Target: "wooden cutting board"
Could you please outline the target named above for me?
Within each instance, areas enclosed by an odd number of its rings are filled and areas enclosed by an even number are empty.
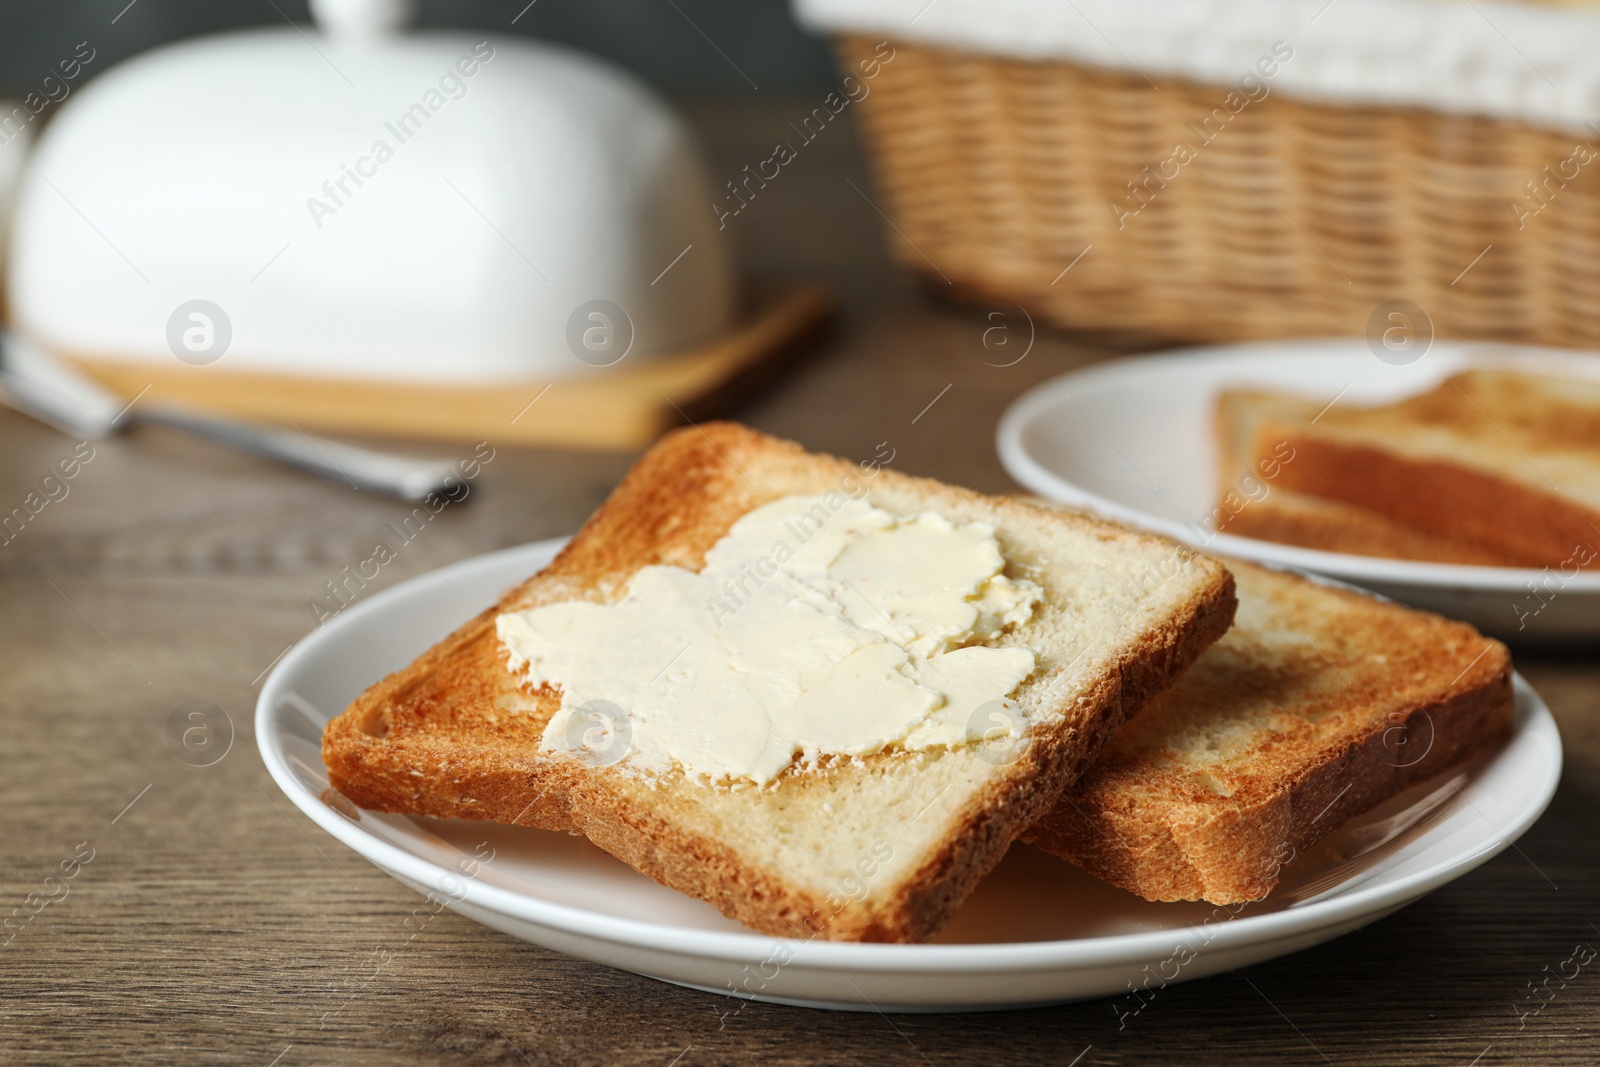
[[[561,446],[608,451],[636,451],[672,427],[714,416],[761,385],[797,357],[828,322],[834,304],[830,293],[820,286],[800,285],[754,294],[738,325],[728,334],[694,349],[643,360],[629,360],[576,377],[461,386],[279,375],[229,370],[225,364],[133,363],[70,355],[75,365],[121,395],[147,402],[167,402],[244,419],[323,431]]]

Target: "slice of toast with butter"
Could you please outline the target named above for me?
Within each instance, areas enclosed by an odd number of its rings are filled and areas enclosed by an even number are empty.
[[[928,940],[1019,834],[1050,806],[1126,716],[1167,686],[1231,625],[1234,580],[1221,563],[1164,539],[1014,499],[989,497],[879,467],[820,455],[732,424],[710,424],[671,433],[646,455],[553,563],[403,670],[377,683],[325,728],[322,754],[334,786],[363,808],[434,816],[485,819],[580,833],[637,869],[765,933],[847,940]]]
[[[1161,694],[1116,734],[1096,762],[1024,839],[1146,899],[1238,903],[1266,896],[1289,860],[1347,820],[1395,795],[1409,785],[1464,761],[1507,736],[1512,720],[1511,666],[1506,647],[1466,625],[1283,572],[1230,560],[1240,596],[1235,626],[1171,689]]]

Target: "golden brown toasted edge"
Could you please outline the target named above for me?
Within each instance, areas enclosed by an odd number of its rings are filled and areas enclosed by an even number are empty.
[[[1557,566],[1579,546],[1591,543],[1590,525],[1600,522],[1600,514],[1552,491],[1447,460],[1413,456],[1371,443],[1345,439],[1310,428],[1282,429],[1296,457],[1281,470],[1279,487],[1360,507],[1445,539],[1459,539],[1491,549],[1505,566]],[[1265,427],[1260,441],[1280,427]]]
[[[1430,415],[1437,421],[1441,404],[1456,409],[1469,402],[1457,386],[1475,378],[1459,374],[1423,394],[1374,408],[1331,409],[1299,396],[1254,389],[1224,390],[1214,402],[1214,424],[1221,487],[1213,519],[1218,531],[1312,548],[1392,558],[1499,566],[1540,566],[1558,563],[1587,541],[1585,530],[1600,515],[1540,485],[1525,485],[1456,462],[1408,456],[1373,439],[1375,419],[1393,418],[1397,435],[1405,430],[1405,419]],[[1334,428],[1343,415],[1372,430],[1356,441]],[[1324,504],[1321,508],[1298,507],[1282,496],[1287,492]],[[1329,417],[1320,427],[1314,424],[1323,413]]]
[[[1369,510],[1435,538],[1496,554],[1495,564],[1507,566],[1553,566],[1589,541],[1590,524],[1600,521],[1600,513],[1535,476],[1520,480],[1453,456],[1414,455],[1405,447],[1410,434],[1424,427],[1466,440],[1481,438],[1519,450],[1497,420],[1507,420],[1511,432],[1523,435],[1525,446],[1574,447],[1593,440],[1600,413],[1593,405],[1567,398],[1585,384],[1512,373],[1470,371],[1450,377],[1433,388],[1389,404],[1331,409],[1318,426],[1291,407],[1275,409],[1270,394],[1243,392],[1233,404],[1235,435],[1253,439],[1251,450],[1260,458],[1270,448],[1291,450],[1295,461],[1286,465],[1281,487]],[[1490,419],[1484,408],[1498,411],[1498,419]]]
[[[1460,537],[1447,536],[1410,526],[1364,508],[1278,488],[1262,499],[1249,501],[1217,528],[1233,535],[1327,551],[1384,558],[1460,564],[1496,566],[1508,565],[1506,552]]]
[[[838,909],[771,872],[751,868],[713,838],[694,831],[660,802],[664,791],[642,787],[631,776],[540,753],[541,732],[560,702],[552,691],[523,691],[506,669],[492,621],[498,613],[567,599],[614,599],[638,568],[654,562],[699,569],[705,553],[739,517],[765,501],[740,467],[807,467],[820,483],[858,467],[731,424],[709,424],[669,435],[645,456],[552,564],[407,667],[377,683],[326,726],[322,752],[333,786],[364,809],[446,817],[486,819],[585,834],[596,844],[660,882],[712,903],[729,916],[766,933],[858,940],[923,940],[932,936],[1023,829],[1036,819],[1126,716],[1167,686],[1230,626],[1236,602],[1232,574],[1217,560],[1099,520],[1011,499],[993,498],[885,469],[876,473],[899,487],[1027,513],[1092,529],[1100,536],[1167,547],[1193,572],[1199,586],[1182,611],[1125,653],[1067,720],[1079,727],[1040,732],[1015,764],[961,812],[947,849],[925,862],[885,909],[851,902]]]
[[[1403,398],[1396,403],[1373,409],[1354,408],[1342,413],[1334,422],[1364,425],[1380,420],[1438,428],[1461,437],[1484,436],[1498,445],[1508,440],[1531,452],[1588,452],[1591,461],[1600,461],[1600,383],[1591,378],[1554,377],[1523,372],[1477,368],[1450,375],[1432,389]]]
[[[1274,788],[1252,791],[1241,804],[1222,797],[1164,803],[1124,792],[1093,767],[1024,837],[1024,841],[1072,862],[1099,878],[1153,901],[1203,900],[1223,906],[1265,898],[1293,858],[1344,823],[1415,784],[1466,762],[1503,741],[1511,731],[1513,716],[1512,665],[1507,647],[1466,625],[1424,612],[1410,612],[1482,647],[1476,659],[1447,682],[1442,676],[1457,666],[1440,662],[1441,684],[1429,696],[1400,704],[1367,729],[1319,752]],[[1424,754],[1413,761],[1396,742],[1414,744],[1427,739]],[[1362,595],[1328,587],[1328,594],[1354,598]]]

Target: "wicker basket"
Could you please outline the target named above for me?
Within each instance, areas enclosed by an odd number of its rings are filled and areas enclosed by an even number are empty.
[[[1538,207],[1526,185],[1559,170],[1586,136],[1514,122],[1405,108],[1336,106],[1290,99],[1277,92],[1247,107],[1169,181],[1148,183],[1138,200],[1128,185],[1196,136],[1189,125],[1217,109],[1228,89],[1167,80],[1158,92],[1141,77],[1060,62],[1032,62],[895,40],[894,62],[885,64],[861,110],[887,212],[902,236],[888,237],[900,261],[937,284],[975,301],[1021,305],[1037,316],[1069,328],[1144,332],[1185,340],[1363,334],[1380,304],[1409,299],[1427,312],[1438,335],[1600,348],[1600,177],[1598,160],[1561,185],[1549,181],[1542,210],[1519,217],[1511,204]],[[879,38],[840,37],[845,64],[868,60]]]

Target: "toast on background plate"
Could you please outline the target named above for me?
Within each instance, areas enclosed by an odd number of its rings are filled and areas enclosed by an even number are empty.
[[[1293,491],[1279,475],[1298,455],[1290,441],[1327,410],[1327,403],[1253,389],[1223,391],[1216,401],[1215,418],[1222,500],[1216,512],[1219,532],[1327,551],[1397,559],[1492,566],[1521,565],[1525,560],[1448,530],[1428,530],[1345,501]]]
[[[1314,420],[1286,419],[1267,411],[1254,428],[1252,454],[1259,459],[1268,446],[1281,444],[1293,453],[1292,461],[1282,463],[1272,487],[1360,508],[1433,537],[1486,548],[1500,565],[1537,567],[1589,562],[1600,545],[1600,382],[1544,377],[1503,371],[1475,370],[1453,375],[1432,389],[1387,405],[1366,408],[1334,404]]]
[[[1089,518],[822,455],[730,423],[674,431],[647,453],[553,563],[401,671],[374,685],[325,728],[322,753],[333,785],[362,808],[420,815],[494,820],[578,833],[652,878],[714,905],[749,926],[772,935],[911,942],[930,938],[1018,835],[1048,808],[1127,716],[1166,687],[1229,627],[1235,605],[1232,577],[1220,562],[1166,540]],[[602,609],[629,610],[655,583],[687,588],[726,554],[741,529],[799,496],[875,509],[944,538],[954,529],[980,551],[987,530],[1007,590],[1034,589],[1028,609],[925,662],[949,673],[957,656],[1031,653],[1033,665],[1006,701],[1016,717],[1006,729],[915,748],[910,738],[871,751],[796,754],[768,779],[688,773],[705,753],[723,754],[746,720],[732,716],[700,725],[694,757],[665,765],[645,761],[644,735],[673,736],[710,704],[696,696],[664,712],[648,694],[622,714],[632,741],[615,762],[595,759],[587,747],[546,742],[547,728],[573,722],[560,682],[533,678],[534,659],[514,660],[496,629],[499,618],[548,619],[553,609],[581,620]],[[865,570],[848,584],[862,626],[875,626],[865,604],[898,634],[899,608],[884,609]],[[699,675],[664,662],[660,674],[673,686],[726,668],[696,660],[716,640],[684,637],[685,660]],[[925,588],[899,589],[905,603],[938,593],[940,553],[928,560]],[[829,708],[855,719],[884,709],[876,700]],[[606,650],[621,666],[639,644],[618,638]],[[744,624],[767,606],[742,607],[729,626]],[[879,670],[872,684],[904,682]],[[702,624],[683,616],[685,636]]]
[[[1146,899],[1231,904],[1258,899],[1274,888],[1283,864],[1346,821],[1428,777],[1466,760],[1509,735],[1512,719],[1511,663],[1505,646],[1458,622],[1289,574],[1229,559],[1238,583],[1239,606],[1234,627],[1179,680],[1118,731],[1096,762],[1024,839]]]

